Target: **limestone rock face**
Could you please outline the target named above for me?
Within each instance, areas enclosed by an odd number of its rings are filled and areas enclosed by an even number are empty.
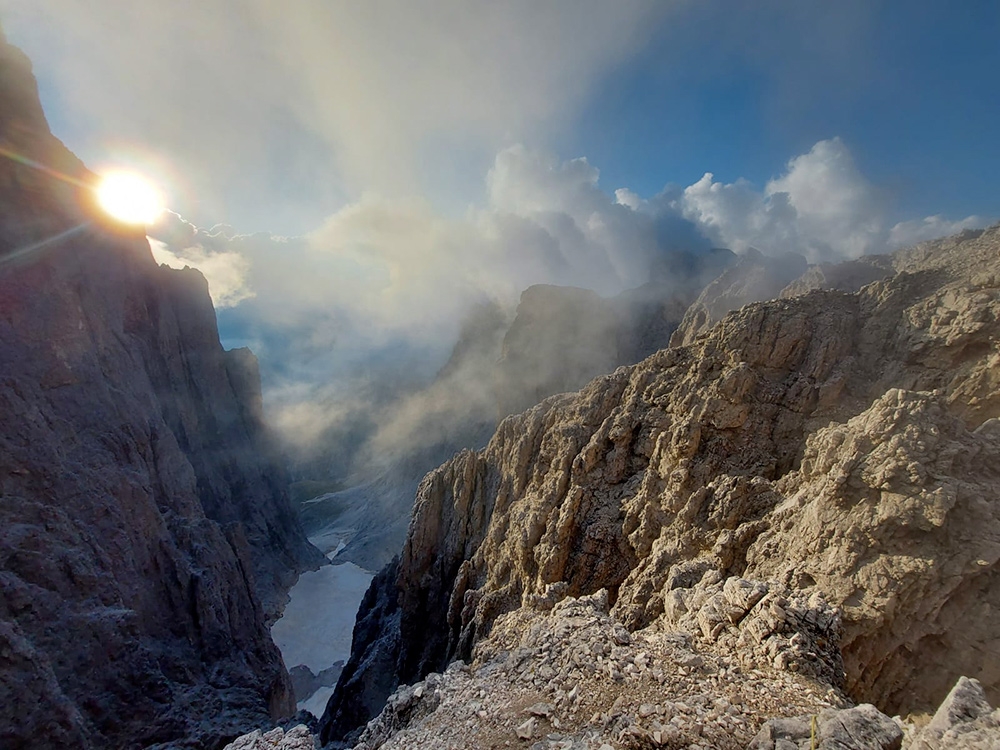
[[[789,719],[770,720],[749,745],[747,750],[898,750],[902,747],[903,731],[895,722],[870,704],[863,704],[854,708],[835,710],[826,710],[813,717],[806,716]]]
[[[313,737],[306,726],[299,725],[286,732],[281,727],[265,732],[258,730],[238,738],[226,746],[224,750],[313,750],[315,746]]]
[[[1000,684],[998,665],[982,658],[977,649],[996,642],[996,619],[1000,612],[1000,580],[995,569],[1000,558],[1000,509],[994,501],[1000,488],[1000,432],[990,420],[974,433],[948,412],[943,397],[891,389],[860,415],[820,430],[808,438],[800,469],[780,479],[776,488],[786,499],[747,555],[747,574],[789,581],[804,579],[842,605],[845,625],[843,651],[854,694],[878,701],[889,712],[927,706],[951,687],[958,673],[975,674],[994,689]]]
[[[472,654],[502,616],[524,607],[608,589],[612,616],[632,631],[693,616],[704,639],[723,638],[750,643],[776,635],[773,657],[813,653],[820,670],[833,675],[839,667],[822,644],[830,628],[842,627],[843,686],[851,697],[893,713],[934,709],[961,674],[977,678],[994,701],[1000,690],[994,661],[969,656],[997,651],[998,532],[1000,379],[1000,227],[938,241],[892,257],[894,273],[850,293],[819,289],[787,299],[747,305],[680,345],[593,381],[576,394],[562,394],[502,423],[485,451],[461,453],[423,479],[396,578],[394,614],[380,640],[395,649],[380,662],[396,663],[395,679],[402,685]],[[816,620],[797,653],[773,625],[808,616]],[[775,611],[750,615],[769,594]],[[329,710],[324,728],[337,723]]]
[[[261,403],[256,361],[247,350],[223,351],[205,279],[194,270],[175,271],[155,265],[142,232],[109,226],[94,212],[88,184],[94,179],[48,132],[26,58],[0,41],[0,143],[8,156],[0,158],[0,744],[4,747],[133,747],[183,740],[193,747],[216,746],[248,725],[294,711],[287,674],[267,631],[299,569],[319,563],[320,556],[307,544],[289,506],[282,469],[274,460],[260,420]]]

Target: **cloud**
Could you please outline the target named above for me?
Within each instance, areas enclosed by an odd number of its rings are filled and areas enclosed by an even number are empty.
[[[936,217],[898,224],[890,231],[879,191],[862,175],[845,144],[833,138],[788,161],[782,173],[759,189],[744,179],[724,184],[709,174],[686,188],[671,186],[646,199],[624,187],[610,193],[601,187],[599,170],[585,159],[560,160],[548,153],[516,145],[500,150],[485,177],[485,202],[456,216],[444,216],[426,202],[370,192],[332,214],[313,232],[297,237],[237,233],[222,226],[202,231],[174,214],[152,231],[158,258],[203,268],[220,309],[220,330],[229,345],[251,345],[261,360],[270,409],[279,428],[298,444],[315,443],[319,435],[337,434],[341,442],[386,447],[399,435],[447,433],[455,417],[455,399],[486,414],[491,394],[488,361],[429,391],[424,390],[447,357],[471,311],[487,304],[510,316],[522,291],[533,283],[580,286],[611,295],[646,283],[663,254],[677,249],[704,250],[714,244],[741,251],[753,246],[770,255],[797,251],[816,261],[831,261],[888,249],[891,244],[942,234],[977,223],[975,216],[955,223]]]
[[[9,37],[27,50],[60,105],[56,131],[93,167],[111,157],[155,162],[169,155],[174,185],[174,209],[200,219],[238,215],[245,225],[263,213],[271,226],[313,227],[323,215],[370,190],[393,196],[429,193],[454,198],[442,175],[452,175],[460,187],[485,169],[498,149],[513,142],[540,142],[573,118],[594,86],[612,69],[639,51],[674,4],[645,0],[559,0],[469,4],[463,0],[358,2],[309,0],[280,4],[265,0],[162,1],[102,0],[100,11],[74,0],[0,0]]]
[[[809,152],[791,159],[782,175],[769,181],[761,192],[744,179],[728,184],[715,181],[711,172],[685,190],[680,203],[683,215],[705,229],[716,242],[737,251],[753,246],[767,253],[798,252],[815,262],[852,258],[885,248],[885,203],[875,188],[858,169],[848,148],[839,138],[817,142]]]
[[[249,264],[246,258],[235,252],[210,253],[198,246],[185,247],[180,254],[174,252],[162,241],[150,238],[150,245],[153,256],[157,263],[179,269],[190,267],[199,269],[206,278],[214,305],[218,309],[230,308],[255,295],[247,286],[247,273]]]
[[[216,227],[207,231],[198,229],[173,212],[165,212],[159,222],[150,231],[166,239],[148,238],[154,259],[161,264],[180,269],[187,267],[197,268],[206,278],[214,305],[218,309],[231,308],[255,295],[249,284],[250,259],[236,249],[229,248],[233,236]]]
[[[638,212],[620,204],[598,187],[598,172],[584,160],[560,162],[550,155],[518,146],[500,151],[488,175],[487,203],[456,217],[444,217],[426,202],[369,193],[332,214],[318,229],[304,236],[288,238],[261,234],[243,235],[217,228],[201,230],[175,216],[149,231],[152,237],[165,244],[156,251],[192,265],[211,262],[215,271],[233,272],[212,285],[244,298],[240,308],[243,319],[255,321],[255,326],[294,331],[304,345],[327,346],[335,337],[343,347],[346,332],[363,327],[369,347],[391,346],[400,341],[426,348],[453,341],[465,311],[487,299],[514,304],[523,288],[538,283],[585,286],[610,295],[645,282],[662,247],[658,217],[651,211]],[[694,226],[674,214],[672,221],[685,227],[695,249],[706,244]],[[230,263],[235,255],[246,264]]]
[[[416,430],[445,433],[454,416],[456,393],[485,414],[491,386],[487,367],[477,362],[477,376],[456,374],[446,387],[418,395],[444,362],[471,311],[486,305],[510,315],[525,287],[538,283],[585,286],[610,295],[644,283],[664,245],[663,221],[669,221],[695,250],[708,245],[697,229],[671,209],[667,220],[650,207],[636,212],[599,188],[598,171],[584,160],[561,161],[546,153],[518,146],[500,150],[487,176],[485,204],[456,216],[444,217],[425,202],[369,193],[332,214],[315,231],[299,237],[241,234],[223,228],[199,229],[174,214],[150,231],[158,260],[201,267],[218,302],[240,302],[219,311],[220,330],[228,345],[250,345],[259,356],[274,421],[288,438],[307,445],[323,433],[349,433],[376,416],[385,426],[377,440],[384,446],[391,436]]]
[[[955,234],[968,229],[976,229],[988,226],[992,221],[986,218],[973,215],[957,221],[950,221],[939,215],[933,215],[926,218],[900,222],[893,226],[889,233],[888,243],[890,247],[895,248],[905,247],[926,241]]]

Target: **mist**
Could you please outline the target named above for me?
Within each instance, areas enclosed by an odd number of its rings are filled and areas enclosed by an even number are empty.
[[[504,331],[514,317],[522,291],[536,284],[581,287],[609,298],[648,283],[668,253],[726,247],[740,253],[752,247],[773,256],[797,252],[811,262],[835,262],[988,223],[977,216],[951,222],[935,216],[889,226],[879,189],[864,177],[845,142],[832,138],[789,160],[778,174],[760,189],[744,179],[725,184],[708,173],[689,187],[670,186],[645,199],[626,188],[604,191],[598,169],[583,158],[562,161],[551,154],[516,145],[500,151],[483,179],[485,202],[449,217],[425,202],[369,194],[334,213],[313,232],[297,237],[237,233],[230,227],[197,228],[174,213],[149,230],[156,259],[169,265],[199,267],[208,279],[226,345],[249,345],[260,358],[270,419],[291,447],[306,462],[325,462],[333,475],[356,475],[414,448],[414,441],[437,444],[452,434],[482,439],[482,427],[499,417],[495,377]],[[446,367],[465,326],[465,347],[480,347]]]

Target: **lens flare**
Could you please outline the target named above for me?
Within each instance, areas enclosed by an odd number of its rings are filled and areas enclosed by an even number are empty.
[[[146,225],[154,222],[164,210],[163,197],[158,189],[149,181],[140,175],[129,172],[112,172],[104,176],[97,189],[97,198],[102,209],[115,219],[124,223],[138,225]]]

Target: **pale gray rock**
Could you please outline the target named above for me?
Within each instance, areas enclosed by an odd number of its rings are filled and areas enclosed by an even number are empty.
[[[226,746],[223,750],[312,750],[316,747],[314,739],[308,728],[302,724],[285,731],[279,727],[265,732],[258,730],[238,738]]]
[[[766,719],[782,713],[817,713],[845,703],[836,690],[822,688],[813,678],[776,669],[764,659],[743,670],[733,667],[728,646],[698,643],[698,654],[692,651],[696,637],[691,633],[654,626],[618,638],[624,629],[607,611],[607,591],[584,598],[565,598],[548,610],[524,607],[499,617],[490,634],[475,646],[471,663],[454,662],[444,673],[412,686],[399,688],[354,745],[355,750],[406,750],[433,746],[467,750],[509,746],[590,750],[602,748],[700,747],[721,750],[743,750]]]
[[[747,750],[898,750],[902,747],[903,731],[895,722],[870,704],[863,704],[854,708],[824,711],[812,716],[805,716],[789,719],[773,719],[768,721],[750,744]]]
[[[906,750],[935,750],[940,747],[956,750],[984,750],[1000,747],[1000,710],[996,710],[989,704],[979,681],[962,676],[958,681],[927,725],[914,735]]]
[[[988,694],[1000,690],[1000,671],[976,654],[995,652],[1000,601],[1000,518],[1000,442],[991,421],[1000,416],[1000,280],[1000,227],[892,257],[897,272],[851,293],[818,289],[793,298],[748,305],[696,334],[690,343],[659,352],[637,365],[597,378],[576,394],[558,395],[501,424],[485,451],[461,453],[425,478],[420,487],[394,586],[395,615],[370,631],[396,649],[383,657],[404,683],[468,657],[505,613],[606,588],[614,593],[611,614],[633,632],[663,619],[704,616],[696,634],[704,643],[764,644],[775,668],[812,670],[835,683],[839,671],[849,695],[895,713],[934,709],[962,673],[977,677]],[[745,609],[755,595],[754,580],[777,594]],[[609,674],[629,675],[620,665],[608,665]]]

